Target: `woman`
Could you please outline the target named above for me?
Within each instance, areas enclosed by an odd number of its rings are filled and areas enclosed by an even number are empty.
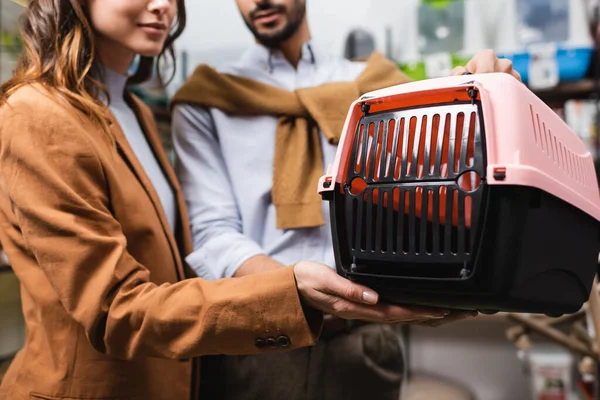
[[[1,399],[187,399],[195,397],[199,368],[191,359],[206,354],[237,354],[279,351],[313,345],[322,324],[322,311],[347,318],[393,322],[442,318],[447,312],[428,309],[410,309],[377,304],[377,293],[338,277],[328,266],[305,262],[270,273],[214,282],[190,277],[180,255],[190,252],[190,237],[181,193],[160,144],[150,110],[125,90],[128,69],[136,55],[142,56],[138,71],[129,81],[140,82],[149,77],[155,57],[171,52],[171,45],[185,26],[184,0],[30,0],[22,27],[25,50],[14,77],[0,88],[0,237],[20,283],[27,330],[25,346],[15,358],[0,388]]]

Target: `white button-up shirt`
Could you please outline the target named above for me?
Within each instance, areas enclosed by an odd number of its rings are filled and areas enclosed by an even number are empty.
[[[317,261],[335,267],[330,225],[328,203],[323,201],[323,212],[326,223],[323,227],[282,230],[276,228],[276,215],[271,196],[277,118],[273,116],[245,117],[229,116],[219,110],[181,104],[174,107],[172,124],[176,162],[175,167],[187,204],[193,236],[194,250],[185,260],[202,277],[209,279],[231,277],[242,264],[252,256],[265,254],[286,265],[305,260]],[[354,80],[365,67],[364,63],[351,61],[317,52],[313,44],[307,43],[303,46],[301,59],[296,69],[280,54],[257,44],[248,50],[236,64],[221,69],[219,71],[246,77],[291,91],[330,82]],[[321,137],[324,169],[334,162],[336,148]]]

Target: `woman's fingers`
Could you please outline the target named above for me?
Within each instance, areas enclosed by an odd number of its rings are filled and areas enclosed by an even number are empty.
[[[297,264],[294,268],[298,288],[301,293],[311,297],[315,296],[313,291],[344,298],[353,302],[369,304],[376,304],[379,299],[378,294],[373,290],[362,285],[353,282],[340,276],[331,268],[323,264],[308,261],[304,261]]]
[[[447,310],[427,307],[409,307],[387,304],[378,302],[378,294],[373,290],[363,285],[358,284],[340,276],[331,268],[322,264],[305,261],[297,264],[294,269],[298,290],[305,303],[314,308],[335,316],[346,319],[356,319],[373,322],[393,323],[441,319],[451,313]]]

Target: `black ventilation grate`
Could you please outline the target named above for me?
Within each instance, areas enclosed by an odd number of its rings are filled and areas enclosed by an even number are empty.
[[[431,263],[438,263],[461,264],[469,262],[473,253],[478,222],[480,218],[485,176],[480,104],[476,102],[404,110],[366,115],[359,122],[349,158],[343,193],[337,200],[344,211],[344,226],[337,230],[344,236],[349,258],[355,263],[357,259],[366,269],[371,264],[397,262],[396,273],[409,273],[400,271],[402,263],[411,263],[410,274],[415,276],[430,275],[427,271],[411,268],[421,263],[424,269]]]

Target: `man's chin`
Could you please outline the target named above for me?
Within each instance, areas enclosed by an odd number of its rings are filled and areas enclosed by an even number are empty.
[[[261,26],[261,29],[255,29],[252,33],[260,39],[264,39],[269,41],[272,40],[276,40],[280,36],[281,36],[286,26],[279,23],[273,23],[275,24]]]
[[[276,48],[280,46],[283,41],[279,36],[280,35],[257,35],[255,37],[258,42],[267,47],[274,48]]]
[[[256,40],[263,45],[267,47],[273,48],[277,48],[291,37],[297,31],[297,27],[286,23],[283,24],[279,23],[277,28],[269,29],[263,29],[259,30],[254,26],[251,27],[251,30]]]

